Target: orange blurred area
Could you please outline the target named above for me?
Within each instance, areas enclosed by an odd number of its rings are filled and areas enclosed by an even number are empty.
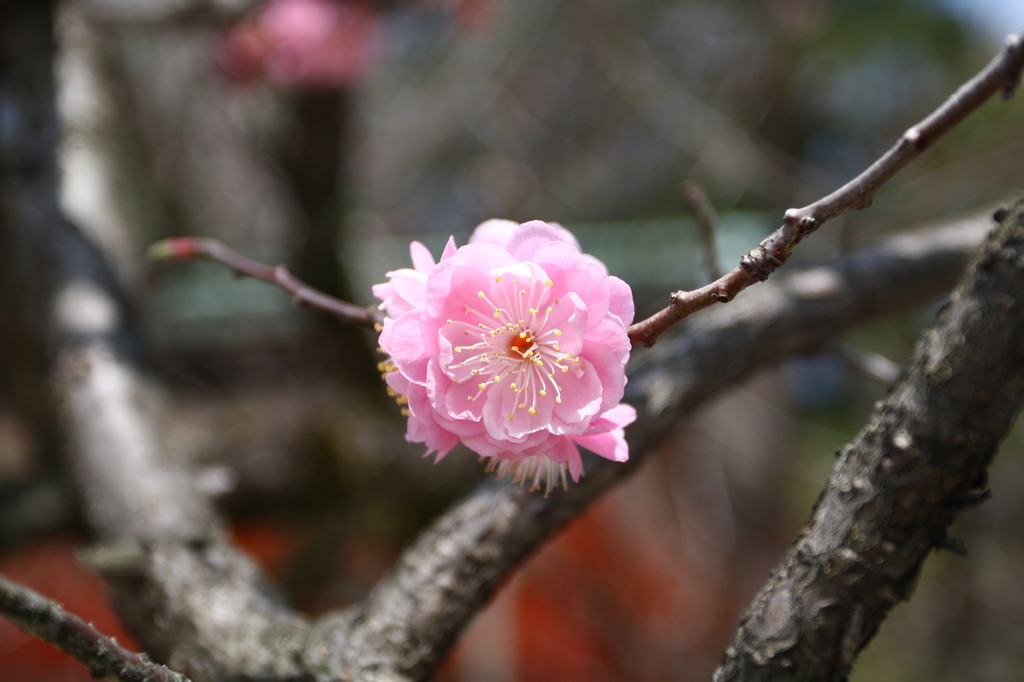
[[[84,567],[77,557],[77,552],[89,542],[83,537],[68,532],[43,537],[0,556],[0,574],[54,601],[130,650],[137,651],[141,648],[123,628],[109,606],[106,597],[106,589],[101,579]],[[83,682],[93,679],[84,666],[40,638],[25,634],[9,621],[0,616],[0,680],[30,680],[34,682]],[[264,521],[240,523],[234,530],[234,538],[245,552],[273,576],[278,577],[297,546],[295,529],[286,524]]]

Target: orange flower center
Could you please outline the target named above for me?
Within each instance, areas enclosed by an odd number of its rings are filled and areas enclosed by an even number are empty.
[[[529,349],[533,346],[534,338],[527,332],[521,332],[521,333],[513,335],[509,350],[517,352],[519,355],[524,356]]]

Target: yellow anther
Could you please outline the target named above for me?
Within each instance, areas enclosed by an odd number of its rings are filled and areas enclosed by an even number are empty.
[[[478,389],[482,391],[486,389],[487,384],[485,383],[479,383],[478,385]]]
[[[483,291],[481,290],[479,290],[477,296],[478,294],[478,298],[482,299],[485,298],[485,295]]]
[[[552,330],[553,335],[557,336],[561,336],[562,334],[561,330],[557,329],[553,329],[555,330]]]
[[[545,281],[545,285],[548,286],[553,286],[553,282],[550,278]]]
[[[535,407],[530,407],[529,410],[528,410],[531,415],[535,415],[538,413]]]

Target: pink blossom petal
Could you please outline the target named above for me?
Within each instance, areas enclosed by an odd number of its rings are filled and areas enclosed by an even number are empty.
[[[456,244],[455,246],[454,238],[450,236],[442,253],[441,260],[446,260],[452,257],[456,253],[457,249]]]
[[[509,220],[497,219],[492,219],[484,222],[477,226],[471,234],[468,241],[469,244],[480,243],[487,243],[505,248],[508,242],[519,227],[519,224]]]
[[[590,371],[600,379],[602,393],[601,402],[597,412],[602,414],[616,406],[623,397],[626,380],[624,373],[620,371],[623,363],[622,356],[617,354],[613,350],[593,343],[588,349],[585,360],[589,365]]]
[[[632,406],[621,404],[607,412],[593,424],[591,431],[582,436],[576,436],[572,439],[579,445],[596,454],[607,459],[620,462],[628,460],[628,446],[625,440],[623,428],[636,420],[636,411]]]
[[[434,267],[435,263],[433,258],[428,248],[418,241],[413,241],[410,246],[410,254],[414,269],[425,274]]]
[[[233,27],[225,37],[218,54],[218,62],[229,76],[248,81],[262,78],[273,83],[290,86],[337,88],[351,83],[368,70],[377,54],[377,19],[367,4],[350,0],[269,0],[253,15]]]
[[[567,462],[571,478],[574,483],[578,483],[580,475],[582,474],[583,466],[582,459],[578,450],[574,445],[571,450],[567,455]]]
[[[617,317],[625,325],[630,325],[633,321],[635,312],[633,296],[630,287],[620,279],[611,275],[608,279],[608,284],[610,292],[609,299],[609,312]]]
[[[425,274],[411,269],[403,269],[389,274],[391,278],[392,289],[391,294],[385,301],[385,309],[390,316],[395,317],[413,309],[422,308],[425,303],[425,287],[427,278]]]
[[[418,387],[409,396],[408,408],[410,413],[409,425],[406,436],[407,441],[424,443],[428,449],[425,455],[435,454],[435,462],[439,461],[459,443],[459,437],[443,426],[438,420],[422,387]]]
[[[554,407],[554,414],[561,426],[559,433],[581,433],[580,430],[572,429],[572,426],[583,427],[589,422],[588,418],[596,415],[601,407],[603,386],[599,375],[590,369],[589,362],[584,361],[581,368],[574,368],[553,380],[558,382],[562,402]]]
[[[579,244],[573,235],[559,225],[546,223],[541,221],[530,221],[520,226],[504,246],[514,257],[524,260],[542,260],[535,256],[536,251],[546,245],[553,243],[564,244],[573,248],[578,255],[580,251]]]
[[[411,311],[394,320],[390,318],[385,319],[380,339],[381,346],[388,350],[392,360],[402,375],[413,381],[421,383],[425,382],[429,356],[424,352],[424,344],[421,323],[422,315],[421,311]]]
[[[567,465],[573,482],[578,482],[579,477],[583,470],[582,461],[578,448],[572,440],[565,438],[556,441],[552,444],[552,448],[548,450],[545,456],[555,462]]]

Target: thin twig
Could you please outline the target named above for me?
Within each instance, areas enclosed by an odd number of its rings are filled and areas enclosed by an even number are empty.
[[[272,267],[261,264],[238,253],[214,238],[180,237],[164,240],[153,244],[147,253],[152,260],[186,260],[197,257],[204,257],[224,264],[239,274],[274,284],[291,294],[296,302],[328,313],[346,323],[372,328],[377,322],[376,309],[365,308],[333,297],[309,286],[298,279],[283,265]]]
[[[702,244],[704,250],[705,266],[708,272],[709,279],[714,280],[719,279],[722,275],[722,270],[718,255],[716,242],[717,224],[717,214],[704,189],[700,184],[694,181],[685,181],[681,187],[681,193],[684,200],[693,213],[697,223]]]
[[[1024,65],[1024,31],[1007,37],[1004,50],[973,78],[962,86],[931,114],[903,134],[894,146],[858,176],[832,193],[805,207],[786,211],[783,225],[742,258],[739,266],[715,281],[696,290],[673,292],[669,306],[631,327],[629,333],[632,343],[651,346],[663,332],[686,317],[715,303],[730,301],[745,288],[765,279],[788,260],[794,247],[805,237],[830,219],[849,210],[863,208],[870,204],[875,193],[895,174],[995,94],[1009,98],[1018,85]]]
[[[0,612],[24,632],[37,636],[81,662],[94,678],[128,682],[189,682],[188,678],[152,661],[145,655],[129,651],[56,603],[25,587],[0,576]]]

